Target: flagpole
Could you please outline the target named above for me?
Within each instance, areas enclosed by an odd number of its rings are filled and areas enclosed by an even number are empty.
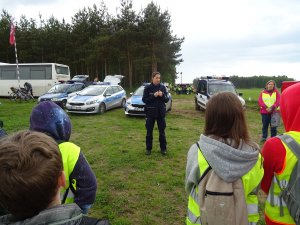
[[[19,89],[20,87],[20,82],[19,69],[18,62],[17,49],[16,42],[15,40],[14,47],[15,45],[15,50],[16,64],[16,69],[18,81]]]
[[[20,89],[20,83],[19,68],[18,63],[17,48],[16,42],[15,31],[15,27],[13,23],[13,21],[11,21],[11,25],[10,38],[10,43],[12,44],[11,40],[12,41],[13,41],[14,46],[15,50],[16,64],[16,70],[18,81],[18,85]]]

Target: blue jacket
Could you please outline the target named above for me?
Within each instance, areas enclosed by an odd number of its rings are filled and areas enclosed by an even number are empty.
[[[142,100],[146,105],[145,104],[145,109],[146,117],[155,117],[153,118],[161,117],[165,117],[166,112],[166,108],[165,103],[169,100],[166,88],[163,84],[154,85],[153,82],[145,87]],[[156,97],[154,95],[155,92],[159,91],[159,90],[163,92],[163,96],[161,98],[160,96]]]

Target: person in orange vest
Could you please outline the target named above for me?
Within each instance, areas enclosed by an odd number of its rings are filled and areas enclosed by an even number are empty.
[[[279,110],[280,97],[280,93],[278,91],[276,87],[276,84],[274,80],[271,80],[266,83],[265,89],[260,93],[258,100],[258,104],[260,107],[260,111],[262,118],[262,137],[261,142],[265,142],[268,136],[268,131],[269,125],[271,128],[271,137],[273,137],[277,135],[277,127],[275,126],[271,126],[271,114]]]
[[[280,194],[281,190],[279,185],[286,186],[290,178],[294,166],[297,161],[297,157],[292,152],[286,144],[285,146],[278,137],[272,137],[267,140],[263,146],[262,153],[264,160],[263,164],[265,173],[261,183],[261,187],[264,192],[268,194],[268,197],[265,203],[265,220],[267,225],[291,225],[295,223],[288,210],[288,209],[283,201],[283,215],[280,215]],[[288,87],[282,94],[280,104],[280,110],[286,134],[290,136],[300,145],[300,97],[296,97],[300,95],[300,83]]]

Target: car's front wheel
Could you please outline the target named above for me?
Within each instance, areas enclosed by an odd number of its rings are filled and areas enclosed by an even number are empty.
[[[120,106],[121,108],[125,108],[126,100],[124,99],[123,98]]]
[[[104,103],[101,103],[99,106],[99,114],[101,114],[105,113],[106,109],[106,107]]]
[[[62,101],[61,105],[63,109],[66,109],[67,100],[66,99],[62,100]]]
[[[195,97],[195,110],[200,110],[200,107],[197,102],[197,99]]]

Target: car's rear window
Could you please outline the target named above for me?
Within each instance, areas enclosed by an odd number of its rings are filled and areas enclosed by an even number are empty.
[[[66,90],[71,86],[68,84],[60,84],[56,85],[51,88],[50,89],[48,92],[49,93],[53,93],[51,94],[56,93],[62,93],[66,92]]]
[[[102,95],[105,90],[106,90],[106,87],[105,86],[95,85],[94,86],[90,86],[84,89],[80,92],[77,94],[82,95],[93,96]]]

